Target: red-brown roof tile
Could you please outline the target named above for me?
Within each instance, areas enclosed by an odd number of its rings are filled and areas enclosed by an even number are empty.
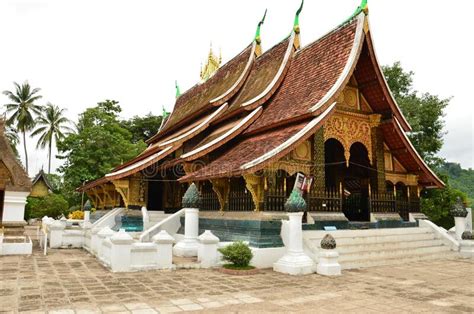
[[[290,120],[297,116],[305,115],[319,101],[324,97],[339,78],[348,60],[349,55],[353,46],[357,23],[357,18],[354,21],[332,32],[320,39],[297,52],[294,56],[288,71],[279,89],[265,105],[264,113],[255,123],[248,128],[247,133],[278,124],[286,120]]]

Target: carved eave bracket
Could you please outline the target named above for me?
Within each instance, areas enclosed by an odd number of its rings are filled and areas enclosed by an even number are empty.
[[[260,211],[263,203],[264,193],[264,189],[263,178],[254,174],[245,174],[244,177],[246,183],[246,187],[249,191],[251,193],[253,202],[255,207],[254,211]]]
[[[227,178],[220,178],[216,179],[211,179],[210,181],[212,185],[212,187],[218,198],[220,206],[220,211],[222,211],[226,210],[230,190],[230,186],[229,182]]]
[[[130,192],[129,185],[129,180],[113,180],[112,182],[114,186],[116,191],[121,195],[123,201],[126,208],[128,208],[129,204],[129,190]]]

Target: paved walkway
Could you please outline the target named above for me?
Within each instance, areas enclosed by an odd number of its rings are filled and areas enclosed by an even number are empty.
[[[369,268],[362,270],[345,271],[341,277],[329,278],[315,274],[301,277],[293,277],[266,270],[255,276],[231,276],[212,270],[155,271],[132,273],[111,273],[97,262],[94,257],[82,250],[50,250],[48,256],[44,256],[37,249],[31,257],[10,256],[0,258],[0,312],[11,312],[26,311],[58,313],[94,313],[104,312],[145,313],[193,311],[208,312],[333,312],[359,312],[363,313],[388,312],[474,312],[474,260],[460,260],[420,262],[416,264]]]

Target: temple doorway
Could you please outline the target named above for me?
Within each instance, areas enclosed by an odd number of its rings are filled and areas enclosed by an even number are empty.
[[[358,142],[354,143],[350,148],[350,156],[349,163],[346,162],[343,145],[338,141],[334,139],[328,139],[325,143],[325,180],[326,188],[342,191],[343,205],[343,211],[347,218],[352,221],[368,221],[370,218],[369,207],[370,163],[368,156],[368,152],[364,145]]]
[[[152,179],[148,181],[148,189],[147,206],[147,210],[154,211],[162,211],[163,209],[163,185],[161,181],[157,177],[156,179]]]

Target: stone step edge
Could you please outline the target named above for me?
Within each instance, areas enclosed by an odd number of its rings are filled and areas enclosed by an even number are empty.
[[[391,235],[374,237],[366,238],[368,237],[360,238],[336,238],[336,243],[341,246],[364,245],[378,244],[387,243],[398,243],[402,241],[407,241],[430,240],[437,240],[436,236],[432,233],[431,234],[425,233],[427,234],[407,235]],[[311,243],[317,243],[316,246],[319,246],[321,239],[304,238],[304,241]],[[405,238],[399,239],[402,237],[407,237]],[[349,240],[351,242],[345,242]]]
[[[339,259],[341,262],[348,261],[367,260],[365,261],[378,260],[388,259],[395,258],[402,258],[412,256],[420,256],[433,253],[446,252],[451,251],[449,247],[445,246],[433,246],[435,247],[418,248],[414,248],[408,249],[398,250],[387,252],[388,251],[370,252],[362,252],[343,254],[340,255]],[[435,249],[434,252],[429,251],[428,249]]]
[[[337,244],[337,248],[341,249],[355,249],[359,247],[363,248],[369,246],[374,247],[389,246],[393,245],[396,246],[402,243],[416,243],[429,242],[442,244],[443,242],[441,239],[433,238],[429,239],[419,239],[407,241],[393,241],[379,242],[366,244],[362,244],[358,243],[354,244],[350,243],[346,244],[341,244],[341,245],[336,242]],[[312,247],[320,248],[320,242],[319,243],[318,241],[316,245],[312,245]]]
[[[347,262],[341,261],[340,264],[342,269],[345,270],[355,269],[389,265],[400,264],[421,261],[426,261],[436,259],[447,260],[461,258],[453,250],[452,254],[440,253],[427,254],[408,257],[402,259],[398,258],[391,258],[383,260],[368,261],[360,263],[355,262],[351,261],[345,261]]]
[[[368,237],[378,236],[395,235],[408,235],[415,234],[432,233],[432,230],[428,228],[412,227],[414,228],[391,228],[379,229],[357,230],[339,230],[331,231],[317,230],[319,231],[309,230],[303,231],[303,235],[309,238],[316,239],[322,239],[326,234],[330,234],[335,237],[341,238]]]

